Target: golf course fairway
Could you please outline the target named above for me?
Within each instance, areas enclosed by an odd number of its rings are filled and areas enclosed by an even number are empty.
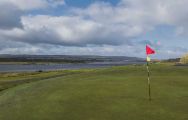
[[[1,75],[0,80],[0,86],[1,90],[0,95],[0,120],[188,120],[188,67],[183,67],[170,65],[154,64],[150,66],[151,76],[151,93],[152,99],[150,102],[148,99],[147,73],[145,65],[133,65],[127,66],[96,69],[90,69],[70,70],[35,73],[20,73]]]

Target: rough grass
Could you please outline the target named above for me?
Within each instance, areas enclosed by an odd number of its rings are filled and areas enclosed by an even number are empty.
[[[66,76],[60,76],[55,78],[51,77],[47,79],[35,82],[19,85],[15,87],[10,87],[0,93],[0,120],[188,120],[188,114],[188,67],[177,67],[169,65],[151,65],[151,72],[152,94],[152,101],[148,102],[147,75],[145,66],[133,66],[117,67],[102,69],[79,70],[73,71],[69,71],[49,72],[48,76],[58,75],[66,73]],[[38,76],[42,77],[48,74],[41,73],[33,76]],[[16,80],[20,77],[22,80],[22,75],[14,76]],[[10,77],[12,82],[14,81],[14,77]],[[5,81],[10,79],[5,77]]]
[[[75,70],[69,71],[70,70],[66,70],[62,71],[58,71],[44,72],[32,72],[20,73],[20,72],[18,73],[14,72],[16,73],[0,73],[0,91],[2,91],[16,86],[21,84],[35,82],[35,81],[46,80],[52,78],[60,77],[65,76],[71,74],[71,75],[80,72],[78,71],[73,71]]]

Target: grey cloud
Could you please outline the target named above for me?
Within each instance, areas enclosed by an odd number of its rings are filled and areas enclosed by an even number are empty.
[[[60,5],[64,5],[65,4],[64,0],[26,0],[28,1],[22,0],[14,0],[10,1],[6,0],[1,0],[0,3],[0,29],[11,29],[17,27],[19,28],[22,27],[21,19],[21,15],[22,16],[30,11],[38,9],[42,9],[50,7],[55,7]]]
[[[20,27],[18,28],[22,27],[20,16],[24,13],[18,9],[13,5],[7,4],[1,5],[0,3],[0,29],[10,29],[14,27]]]

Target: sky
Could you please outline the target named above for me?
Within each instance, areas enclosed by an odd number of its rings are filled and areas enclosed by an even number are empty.
[[[188,7],[187,9],[188,0],[0,0],[0,54],[25,54],[48,55],[89,55],[124,56],[145,57],[145,47],[147,43],[149,45],[156,50],[156,54],[151,57],[161,59],[180,57],[188,52]]]

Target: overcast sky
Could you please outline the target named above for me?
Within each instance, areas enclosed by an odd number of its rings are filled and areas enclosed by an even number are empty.
[[[0,0],[0,54],[46,54],[87,55],[128,56],[145,57],[145,45],[149,44],[156,50],[157,54],[152,57],[157,58],[170,58],[179,57],[188,52],[188,7],[187,9],[188,0]]]

